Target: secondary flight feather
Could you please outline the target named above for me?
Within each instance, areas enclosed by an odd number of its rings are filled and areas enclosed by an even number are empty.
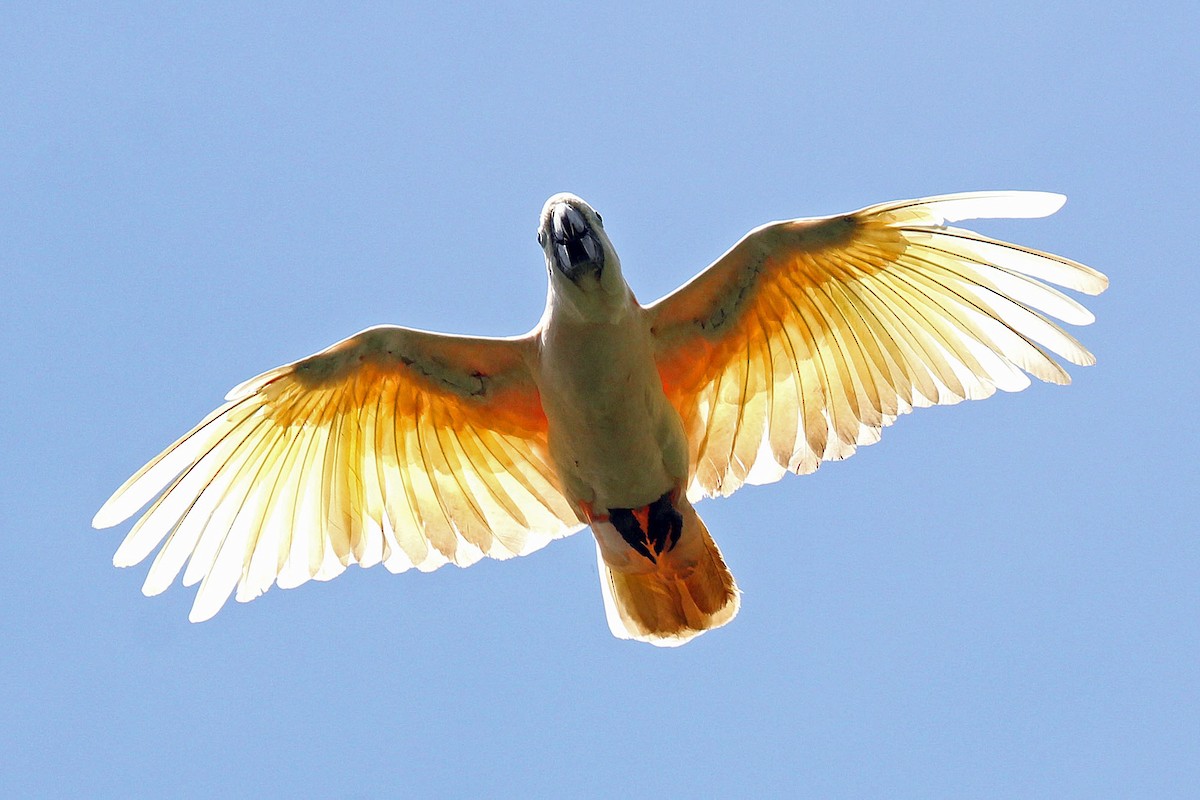
[[[840,216],[772,222],[755,229],[680,289],[645,307],[634,298],[599,214],[578,197],[560,193],[545,203],[538,232],[549,280],[546,312],[531,332],[511,339],[456,336],[390,326],[370,328],[308,358],[269,371],[232,389],[225,403],[127,480],[94,516],[95,527],[116,526],[150,503],[119,547],[113,563],[129,567],[156,553],[142,590],[149,596],[163,591],[183,572],[184,585],[200,584],[190,619],[210,619],[232,595],[245,602],[269,589],[333,578],[353,563],[399,572],[523,555],[587,526],[594,534],[607,621],[614,635],[672,647],[731,620],[739,608],[738,587],[692,503],[704,497],[728,495],[746,483],[770,483],[790,472],[805,473],[879,439],[881,430],[912,409],[1025,388],[1030,378],[1066,384],[1070,378],[1057,359],[1085,366],[1093,356],[1055,321],[1088,325],[1092,313],[1050,284],[1093,295],[1107,287],[1103,274],[1071,260],[950,226],[963,219],[1044,217],[1062,207],[1063,196],[1038,192],[978,192],[885,203]]]

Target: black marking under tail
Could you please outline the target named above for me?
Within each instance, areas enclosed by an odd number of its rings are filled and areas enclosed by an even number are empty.
[[[671,497],[672,492],[667,492],[648,506],[636,509],[608,509],[610,521],[626,542],[638,552],[653,562],[663,553],[673,548],[678,542],[681,535],[683,522],[681,514],[674,508]]]

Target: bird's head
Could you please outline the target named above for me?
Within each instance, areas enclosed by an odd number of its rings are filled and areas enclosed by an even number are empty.
[[[537,237],[543,249],[552,284],[566,281],[585,291],[591,290],[606,283],[606,273],[614,272],[619,280],[619,263],[615,252],[604,230],[601,216],[587,203],[577,196],[567,193],[560,193],[551,197],[542,209]]]

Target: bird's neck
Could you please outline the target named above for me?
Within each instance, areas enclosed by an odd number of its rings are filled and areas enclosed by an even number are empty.
[[[552,279],[549,286],[546,309],[542,322],[543,326],[602,324],[619,324],[632,315],[639,307],[636,298],[621,274],[616,264],[607,266],[599,276],[589,275],[582,278],[578,284],[566,279]]]

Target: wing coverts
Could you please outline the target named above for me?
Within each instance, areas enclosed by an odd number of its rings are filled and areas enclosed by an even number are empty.
[[[382,562],[390,571],[431,570],[450,562],[465,567],[485,556],[502,559],[525,554],[581,527],[560,492],[545,455],[545,418],[521,357],[519,340],[467,339],[387,327],[368,330],[307,359],[266,373],[233,389],[224,404],[129,479],[98,512],[93,523],[102,528],[121,522],[159,494],[113,557],[117,567],[137,564],[161,544],[142,589],[148,596],[165,591],[185,565],[184,585],[201,584],[189,619],[200,621],[215,614],[235,589],[238,601],[249,601],[276,583],[288,589],[312,579],[329,580],[353,563],[366,567]]]
[[[1051,354],[1081,366],[1095,362],[1091,353],[1047,316],[1080,325],[1093,321],[1091,313],[1046,282],[1094,295],[1108,286],[1104,275],[1073,261],[945,225],[950,220],[990,217],[1039,217],[1055,212],[1065,200],[1061,195],[1033,192],[959,194],[882,204],[837,217],[772,223],[754,230],[691,282],[649,307],[658,344],[657,361],[666,391],[685,422],[692,468],[688,497],[728,495],[744,484],[774,482],[786,472],[812,473],[823,460],[847,458],[860,446],[878,441],[882,428],[913,408],[987,397],[998,388],[1016,392],[1030,384],[1025,372],[1045,381],[1066,384],[1070,377]]]

